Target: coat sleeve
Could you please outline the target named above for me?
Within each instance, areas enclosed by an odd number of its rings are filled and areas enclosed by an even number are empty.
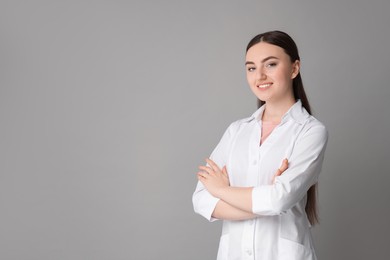
[[[328,135],[326,128],[322,124],[318,124],[308,129],[297,141],[289,159],[289,167],[282,175],[277,177],[273,185],[264,185],[253,188],[252,195],[252,212],[259,215],[278,215],[293,207],[296,204],[305,196],[309,188],[317,182],[322,166]]]
[[[212,214],[219,200],[219,198],[214,197],[207,191],[202,183],[198,181],[195,191],[193,194],[192,199],[194,211],[204,217],[211,222],[218,219],[213,218]],[[228,128],[223,135],[220,141],[210,156],[210,160],[211,159],[221,168],[226,165],[227,161],[229,147],[230,147],[233,135],[234,122]]]

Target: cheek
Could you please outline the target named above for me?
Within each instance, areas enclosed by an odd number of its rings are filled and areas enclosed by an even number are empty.
[[[248,84],[251,84],[249,85],[253,84],[253,75],[248,73],[247,72],[246,77]]]
[[[273,75],[274,78],[281,82],[287,82],[291,79],[291,75],[287,70],[283,69],[276,71],[275,72]]]

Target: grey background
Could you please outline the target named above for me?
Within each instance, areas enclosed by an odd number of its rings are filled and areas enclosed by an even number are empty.
[[[313,231],[320,259],[384,259],[388,257],[390,179],[388,167],[390,137],[389,98],[390,64],[389,1],[269,1],[0,1],[0,259],[215,259],[221,223],[209,223],[192,211],[191,196],[195,187],[197,166],[209,155],[230,122],[249,115],[256,109],[256,102],[246,83],[244,68],[244,50],[247,43],[257,33],[272,29],[285,30],[297,41],[302,59],[302,75],[315,115],[328,127],[330,138],[320,181],[320,199],[321,223]]]

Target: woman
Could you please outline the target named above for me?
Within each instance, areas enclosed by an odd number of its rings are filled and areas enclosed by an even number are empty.
[[[323,124],[311,116],[310,107],[304,91],[300,71],[300,59],[296,45],[290,36],[281,31],[271,31],[256,36],[249,42],[246,52],[246,70],[247,80],[252,91],[259,100],[261,106],[252,116],[232,123],[228,128],[207,162],[207,166],[199,166],[198,184],[193,195],[194,211],[211,221],[219,219],[224,221],[217,259],[263,259],[267,260],[280,259],[296,260],[316,259],[310,227],[318,222],[316,202],[316,185],[322,165],[327,139],[327,131]]]

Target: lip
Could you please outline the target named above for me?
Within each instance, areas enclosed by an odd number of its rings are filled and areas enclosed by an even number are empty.
[[[267,89],[274,83],[268,82],[260,84],[258,84],[256,86],[257,88],[262,89]]]

